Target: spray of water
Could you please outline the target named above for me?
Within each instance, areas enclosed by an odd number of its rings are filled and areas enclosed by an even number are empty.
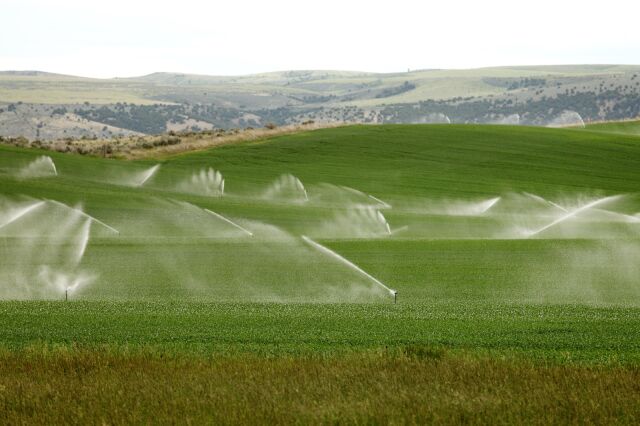
[[[19,171],[18,176],[22,178],[31,178],[53,176],[57,176],[57,169],[52,159],[48,156],[41,156],[36,159]]]
[[[204,209],[206,212],[221,220],[222,220],[240,230],[252,237],[253,233],[240,225],[227,218],[220,214],[215,212],[208,209]]]
[[[426,115],[419,118],[415,123],[424,124],[450,124],[451,122],[450,118],[446,115],[442,113],[431,113]]]
[[[121,234],[118,230],[110,226],[98,219],[86,213],[82,210],[78,208],[71,207],[65,204],[55,200],[46,200],[49,202],[62,207],[68,209],[89,219],[117,234]]]
[[[309,230],[308,233],[314,237],[331,238],[375,238],[384,235],[391,235],[391,228],[383,213],[374,207],[368,206],[359,206],[359,207],[339,210],[335,213],[334,217],[321,223],[320,225]]]
[[[568,210],[560,205],[544,198],[540,196],[526,192],[524,192],[524,195],[535,200],[547,205],[549,205],[562,211],[567,212],[568,212]]]
[[[45,201],[40,201],[30,204],[31,205],[16,210],[9,213],[8,218],[5,219],[1,225],[0,223],[0,229],[16,221],[37,209],[45,204]]]
[[[399,233],[401,233],[408,230],[410,228],[406,225],[395,229],[391,232],[391,235],[395,235]]]
[[[5,238],[0,239],[4,244],[0,245],[2,264],[0,268],[0,298],[23,299],[50,297],[53,291],[57,295],[75,290],[93,281],[93,276],[79,269],[88,247],[89,243],[92,220],[78,208],[70,208],[63,204],[49,201],[40,201],[18,208],[9,208],[10,218],[2,223],[8,233],[2,233]]]
[[[498,118],[491,121],[492,124],[507,125],[516,125],[520,124],[520,115],[516,113],[507,116],[503,116]]]
[[[369,194],[368,197],[377,202],[383,207],[385,208],[389,208],[393,207],[389,204],[374,196]]]
[[[580,213],[593,208],[600,205],[620,198],[619,195],[605,197],[588,203],[582,206],[567,212],[563,215],[550,223],[534,231],[528,233],[527,236],[530,237],[537,235],[553,227],[574,217]]]
[[[353,270],[361,274],[367,278],[387,291],[391,295],[395,298],[397,294],[397,291],[390,288],[383,283],[379,280],[371,275],[355,264],[332,250],[316,242],[310,238],[303,235],[302,238],[309,245],[319,251],[341,262]]]
[[[618,220],[622,222],[631,223],[640,223],[640,217],[635,216],[609,210],[597,208],[591,209],[596,212],[602,213],[605,215]]]
[[[69,295],[75,292],[81,288],[91,283],[95,280],[95,276],[81,272],[74,273],[58,271],[54,270],[46,265],[40,267],[38,276],[40,280],[44,282],[50,288],[57,292],[65,295],[65,301]]]
[[[86,251],[89,241],[90,235],[90,231],[92,220],[87,218],[83,224],[79,238],[79,243],[75,261],[76,265],[80,264],[81,261]]]
[[[565,110],[553,119],[548,123],[547,127],[585,127],[585,124],[581,116],[578,112],[569,110]]]
[[[409,206],[405,209],[408,211],[424,214],[432,214],[452,216],[478,216],[486,213],[494,207],[502,198],[498,196],[490,199],[479,201],[451,200],[444,200],[430,201],[427,203],[422,202],[421,205],[414,207]]]
[[[224,188],[225,182],[221,173],[211,168],[207,169],[201,169],[198,173],[194,173],[191,178],[184,181],[178,186],[178,189],[185,192],[208,196],[220,196],[224,195]]]
[[[275,180],[264,193],[264,198],[272,200],[291,201],[308,201],[309,198],[306,189],[300,180],[296,177],[290,174],[284,174]]]
[[[148,169],[140,174],[139,179],[135,186],[141,187],[142,186],[148,181],[156,174],[160,167],[160,163]]]

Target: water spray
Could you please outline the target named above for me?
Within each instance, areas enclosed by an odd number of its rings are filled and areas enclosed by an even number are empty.
[[[368,194],[368,197],[379,203],[382,207],[386,208],[390,208],[393,207],[389,204],[376,197],[372,195]]]
[[[410,228],[406,225],[399,228],[392,230],[391,235],[394,235],[401,232],[408,230]]]
[[[593,211],[596,211],[604,213],[618,218],[628,223],[638,223],[640,222],[640,218],[635,216],[603,209],[594,208]]]
[[[45,204],[44,200],[30,205],[24,208],[13,215],[9,218],[9,220],[4,223],[0,225],[0,229],[18,220],[22,217],[26,215],[39,207]]]
[[[58,174],[56,166],[52,159],[50,157],[46,157],[49,158],[51,167],[52,167],[54,174],[55,175],[57,176]]]
[[[352,269],[358,272],[363,275],[376,284],[380,286],[390,293],[394,298],[394,304],[397,300],[397,291],[388,287],[383,283],[379,280],[371,275],[355,264],[332,250],[316,242],[307,236],[301,235],[302,240],[317,250],[333,258],[338,260]]]
[[[308,201],[309,198],[308,197],[307,191],[303,184],[302,183],[297,177],[296,180],[296,184],[299,190],[300,189],[303,193],[306,201]]]
[[[586,204],[580,207],[570,211],[559,218],[537,230],[528,234],[528,237],[534,236],[546,230],[571,218],[582,212],[607,202],[612,201],[621,197],[620,195],[613,195],[615,196],[610,196],[599,199]]]
[[[143,186],[149,179],[154,176],[160,167],[160,164],[157,164],[146,171],[142,174],[142,178],[140,182],[136,185],[139,187]]]
[[[47,156],[41,156],[34,160],[25,167],[19,172],[19,176],[23,178],[27,178],[44,177],[52,175],[57,176],[58,174],[57,169],[51,157]]]
[[[225,217],[220,214],[205,208],[204,210],[208,213],[228,223],[252,237],[253,237],[253,233],[245,228]]]
[[[535,200],[552,206],[565,212],[568,212],[568,210],[558,204],[546,199],[542,197],[531,193],[525,192],[523,194]]]
[[[60,206],[73,211],[83,216],[92,220],[93,221],[119,235],[120,233],[118,230],[110,226],[96,218],[92,216],[77,208],[74,208],[67,205],[58,201],[49,199],[45,201],[47,201],[59,206]]]
[[[480,214],[483,214],[490,210],[493,206],[501,200],[501,197],[495,197],[495,198],[488,200],[484,202],[479,206],[480,208]]]
[[[384,201],[370,194],[367,194],[363,192],[353,188],[346,186],[339,186],[343,189],[359,196],[365,196],[373,200],[377,203],[380,204],[381,207],[386,208],[391,208],[392,206]]]

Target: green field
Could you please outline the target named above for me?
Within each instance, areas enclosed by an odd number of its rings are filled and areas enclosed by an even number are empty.
[[[176,412],[187,414],[190,400],[199,407],[192,421],[223,420],[205,407],[227,406],[229,419],[240,421],[333,422],[340,418],[357,422],[448,421],[480,423],[513,423],[538,415],[538,422],[636,422],[640,417],[638,370],[640,363],[640,174],[640,144],[636,136],[589,129],[554,129],[502,126],[440,125],[400,125],[333,128],[237,144],[150,161],[127,162],[0,146],[0,357],[7,373],[0,381],[0,407],[16,417],[44,423],[35,413],[52,385],[58,402],[68,401],[79,381],[95,379],[98,387],[138,389],[142,399],[137,411],[114,414],[118,396],[97,405],[91,385],[68,415],[94,422],[148,422],[160,401],[174,399]],[[234,384],[260,402],[260,408],[247,415],[247,399],[232,391]],[[30,364],[34,369],[33,381],[21,397],[10,389],[24,381]],[[167,369],[177,369],[198,384],[192,389]],[[332,250],[378,280],[378,284],[326,250]],[[393,408],[372,410],[387,396],[394,401]],[[33,161],[45,154],[53,159],[57,175],[46,160]],[[381,284],[398,291],[397,304]],[[56,419],[70,419],[47,405]],[[529,401],[517,399],[528,392],[536,396]],[[337,379],[347,370],[353,377]]]

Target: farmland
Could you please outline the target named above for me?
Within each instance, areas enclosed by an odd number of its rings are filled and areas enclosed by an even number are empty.
[[[43,405],[50,416],[66,421],[147,422],[165,399],[181,414],[195,402],[194,421],[223,420],[212,407],[231,421],[287,419],[294,421],[431,421],[514,422],[536,415],[540,424],[549,419],[634,422],[638,420],[638,366],[640,362],[640,296],[638,257],[640,253],[640,138],[597,128],[573,129],[468,125],[386,125],[330,128],[224,145],[199,151],[129,162],[0,145],[0,374],[0,409],[17,418],[31,412],[33,421],[45,422],[35,414]],[[141,410],[113,409],[124,404],[116,394],[98,403],[94,393],[100,387],[139,394]],[[45,403],[46,394],[65,406],[81,382],[82,400],[66,414]],[[249,410],[244,394],[259,402],[255,411]],[[385,287],[398,291],[397,304]]]

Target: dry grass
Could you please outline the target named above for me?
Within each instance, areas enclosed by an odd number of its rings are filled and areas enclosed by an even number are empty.
[[[222,130],[209,130],[198,132],[173,133],[153,136],[132,136],[107,139],[77,139],[69,138],[52,141],[29,140],[23,137],[15,138],[0,138],[0,143],[22,147],[43,149],[65,153],[75,153],[84,155],[130,159],[161,158],[191,151],[205,150],[214,147],[247,141],[252,141],[324,128],[333,128],[347,125],[341,122],[323,123],[311,123],[291,125],[270,128]]]
[[[279,136],[324,128],[332,128],[344,126],[345,123],[313,123],[304,125],[300,124],[283,126],[272,128],[268,128],[248,129],[223,133],[207,132],[202,132],[190,133],[185,136],[181,136],[181,140],[180,144],[162,146],[162,145],[149,149],[137,147],[131,149],[125,157],[129,159],[156,158],[169,156],[191,151],[204,150],[210,148],[239,142],[260,140],[272,137]]]
[[[269,358],[250,356],[200,357],[174,354],[168,358],[150,351],[131,353],[125,351],[67,349],[45,350],[40,349],[0,353],[0,413],[5,424],[35,424],[226,423],[243,424],[286,423],[459,423],[482,424],[518,423],[539,424],[585,424],[638,423],[640,419],[640,369],[636,367],[609,367],[566,365],[538,365],[525,360],[501,360],[449,354],[436,350],[414,348],[395,353],[367,353],[328,357],[285,357]]]

